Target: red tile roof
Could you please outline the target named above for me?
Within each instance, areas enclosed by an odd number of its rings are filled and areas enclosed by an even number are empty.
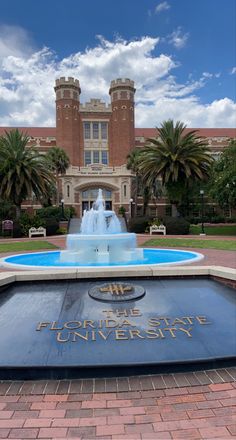
[[[24,133],[27,133],[28,136],[37,137],[56,137],[56,127],[0,127],[0,135],[3,135],[5,132],[15,128],[17,128]],[[200,135],[207,137],[223,137],[236,138],[236,129],[234,128],[187,128],[186,131],[194,130],[198,130]],[[147,138],[152,137],[156,137],[156,128],[135,128],[135,137],[142,137]]]
[[[223,137],[236,138],[236,128],[187,128],[186,131],[197,130],[199,131],[199,135],[206,137]],[[138,137],[151,138],[156,137],[158,131],[154,128],[135,128],[135,136]]]
[[[0,135],[4,135],[6,130],[7,131],[17,128],[22,132],[25,134],[25,132],[28,136],[37,137],[56,137],[56,128],[54,127],[0,127]]]

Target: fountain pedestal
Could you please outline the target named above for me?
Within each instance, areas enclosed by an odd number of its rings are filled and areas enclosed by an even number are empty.
[[[99,189],[97,198],[93,205],[92,209],[84,212],[81,225],[81,233],[68,235],[67,242],[67,250],[61,252],[60,262],[65,263],[77,263],[84,264],[85,262],[90,265],[93,264],[104,264],[127,263],[143,259],[143,250],[136,248],[136,234],[132,233],[122,233],[120,222],[114,211],[109,211],[105,210],[105,202],[102,196],[102,190]]]
[[[136,234],[132,233],[119,233],[117,234],[91,235],[75,234],[68,235],[67,242],[67,250],[61,252],[61,256],[60,260],[63,262],[82,263],[87,262],[88,264],[103,263],[114,263],[134,261],[143,258],[143,249],[136,248]]]

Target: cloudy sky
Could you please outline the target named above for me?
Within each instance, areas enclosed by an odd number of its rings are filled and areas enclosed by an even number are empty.
[[[236,0],[120,0],[116,2],[111,0],[71,0],[67,2],[63,0],[10,0],[1,2],[0,23],[0,126],[55,126],[55,100],[53,88],[55,79],[61,76],[73,76],[80,80],[82,92],[81,103],[93,97],[109,101],[108,89],[111,80],[120,77],[127,77],[135,80],[136,90],[136,127],[156,127],[164,120],[170,118],[183,121],[190,127],[236,127],[236,121],[236,46]]]

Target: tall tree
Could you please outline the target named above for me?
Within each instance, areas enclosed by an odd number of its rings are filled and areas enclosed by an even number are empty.
[[[51,168],[55,174],[56,178],[57,194],[57,203],[59,206],[60,198],[60,177],[65,174],[70,164],[70,162],[69,158],[64,150],[58,147],[54,147],[49,150],[49,151],[46,156],[49,164]]]
[[[26,147],[30,137],[22,133],[17,129],[13,129],[0,137],[0,178],[1,182],[0,189],[0,197],[5,200],[9,200],[13,202],[16,207],[16,217],[19,218],[21,209],[21,205],[24,200],[28,198],[31,198],[33,193],[38,198],[46,194],[48,186],[54,181],[54,177],[48,166],[48,164],[44,156],[36,151],[34,147]]]
[[[212,175],[210,183],[210,189],[209,191],[212,198],[218,202],[220,207],[223,208],[227,206],[230,208],[236,208],[236,139],[231,140],[227,148],[223,152],[218,160],[214,164]]]
[[[175,125],[172,119],[163,122],[158,130],[156,139],[151,138],[147,140],[148,144],[143,149],[139,156],[139,161],[138,166],[139,170],[148,184],[153,186],[157,178],[161,178],[163,184],[166,188],[170,202],[175,207],[172,211],[172,215],[177,215],[177,207],[180,202],[184,190],[191,181],[202,180],[206,179],[209,175],[213,159],[210,154],[206,141],[198,136],[196,130],[192,130],[186,133],[186,127],[183,123],[178,121]]]

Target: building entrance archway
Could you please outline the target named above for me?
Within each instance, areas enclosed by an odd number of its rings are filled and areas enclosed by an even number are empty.
[[[83,213],[85,209],[87,210],[91,209],[98,195],[98,189],[100,188],[89,188],[82,191],[81,190],[82,206],[82,211]],[[112,210],[112,192],[110,189],[102,188],[103,197],[105,201],[105,209],[108,210]]]

